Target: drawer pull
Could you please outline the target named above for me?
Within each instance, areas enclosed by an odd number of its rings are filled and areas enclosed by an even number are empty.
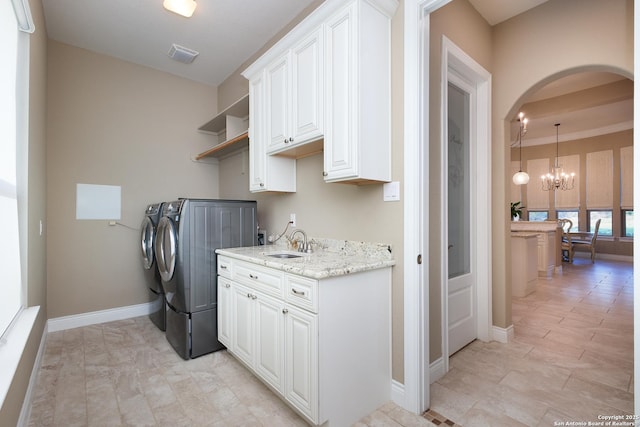
[[[293,294],[303,296],[304,296],[307,294],[303,291],[299,291],[294,288],[291,288]]]
[[[258,277],[257,275],[249,274],[249,277],[255,280],[259,279],[258,278]]]
[[[230,284],[226,283],[224,285],[225,288],[230,288]]]
[[[283,314],[287,314],[288,313],[288,309],[284,308],[282,311]]]
[[[220,265],[220,267],[221,269],[226,270],[227,268],[227,266],[225,265]]]

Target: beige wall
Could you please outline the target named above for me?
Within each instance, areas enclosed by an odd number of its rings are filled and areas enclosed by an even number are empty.
[[[260,226],[267,229],[269,234],[280,233],[285,227],[291,213],[296,213],[298,226],[306,231],[311,237],[318,237],[388,243],[392,245],[396,262],[393,272],[392,299],[393,320],[392,331],[393,349],[392,358],[393,378],[402,382],[404,377],[403,348],[403,209],[402,202],[383,202],[382,184],[359,186],[344,184],[325,184],[323,178],[323,156],[319,155],[297,160],[297,192],[292,194],[249,194],[248,155],[246,151],[220,161],[220,197],[257,199]],[[402,19],[403,13],[401,5],[392,22],[392,77],[393,81],[392,154],[392,180],[401,181],[403,175],[402,156],[402,36],[403,32]],[[219,93],[229,93],[226,84],[236,89],[242,87],[235,78],[227,81],[220,86]],[[235,94],[236,100],[249,90],[245,80],[245,91]],[[238,70],[237,74],[253,61],[249,61]]]
[[[137,230],[145,204],[181,196],[250,198],[258,200],[261,224],[270,231],[281,231],[291,211],[297,213],[299,225],[314,236],[385,242],[392,243],[397,263],[393,276],[393,379],[403,382],[403,341],[402,202],[383,203],[381,185],[360,187],[322,182],[322,156],[301,159],[298,165],[298,193],[287,195],[248,194],[248,164],[245,152],[219,162],[220,189],[218,194],[218,166],[191,162],[191,156],[211,146],[210,137],[196,133],[195,129],[248,91],[246,83],[239,75],[244,65],[217,89],[132,64],[46,40],[40,0],[30,0],[38,29],[32,39],[29,195],[28,303],[44,309],[32,334],[13,385],[0,412],[0,425],[15,425],[46,318],[50,318],[147,302],[136,247],[139,232],[122,227],[108,227],[105,221],[75,221],[75,183],[122,185],[122,222]],[[493,225],[494,325],[505,327],[511,324],[510,297],[505,278],[510,276],[508,242],[509,153],[505,120],[510,120],[527,94],[557,77],[577,70],[604,69],[632,77],[633,57],[633,0],[554,0],[493,28],[491,48],[485,44],[490,31],[465,0],[455,0],[432,17],[433,26],[466,51],[493,74]],[[393,180],[402,179],[402,12],[403,1],[392,23],[393,151]],[[33,229],[46,212],[46,246]],[[431,323],[431,349],[439,348],[439,327]],[[172,172],[163,175],[156,163],[175,162]],[[430,156],[439,158],[438,142],[431,143]],[[432,218],[431,235],[439,223],[439,208]],[[430,319],[439,319],[438,306],[431,308]],[[440,277],[429,276],[431,284],[439,284]],[[439,61],[439,43],[432,58]],[[43,263],[47,264],[46,288]],[[308,11],[323,2],[316,0]],[[439,356],[432,351],[431,360]]]
[[[442,36],[444,35],[464,51],[489,72],[491,72],[491,28],[467,0],[456,0],[431,14],[430,29],[430,123],[429,172],[430,176],[429,249],[429,332],[430,363],[442,356],[442,328],[441,293],[442,279],[440,273],[440,266],[442,258],[440,237],[442,225],[440,195],[442,180],[440,139],[441,125],[441,77],[442,55]]]
[[[49,40],[48,51],[47,148],[47,244],[48,316],[52,318],[148,302],[148,296],[143,277],[139,252],[139,228],[146,204],[184,197],[218,197],[217,165],[192,162],[191,157],[211,146],[211,136],[196,132],[197,128],[211,118],[216,110],[217,89],[165,73]],[[76,183],[113,185],[122,186],[122,226],[108,226],[107,221],[75,220]]]
[[[612,0],[605,2],[597,0],[551,0],[542,5],[495,26],[493,38],[493,137],[492,160],[494,174],[492,178],[493,217],[493,324],[504,328],[512,324],[509,281],[511,261],[510,254],[509,228],[510,160],[508,122],[515,117],[526,96],[553,80],[575,72],[591,70],[610,71],[632,78],[633,68],[633,0]]]
[[[27,306],[40,306],[40,310],[7,395],[0,409],[0,426],[15,426],[18,420],[34,363],[36,358],[47,318],[46,259],[46,237],[39,234],[39,221],[46,219],[46,166],[45,162],[46,148],[45,144],[46,118],[46,68],[47,40],[41,0],[31,0],[30,4],[36,30],[30,38],[29,113],[29,147],[25,150],[27,169],[26,182],[19,182],[20,193],[26,194],[26,198],[20,198],[20,210],[21,232],[26,229],[26,237],[21,235],[21,244],[26,251],[26,264],[23,268],[23,279],[27,285]]]

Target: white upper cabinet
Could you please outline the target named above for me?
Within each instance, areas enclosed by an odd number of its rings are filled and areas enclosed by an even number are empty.
[[[262,127],[256,126],[249,138],[260,139],[264,153],[255,152],[251,156],[293,159],[324,151],[324,179],[328,182],[349,182],[358,184],[391,181],[391,144],[390,35],[391,19],[398,5],[398,0],[327,0],[243,72],[252,87],[257,84],[254,80],[263,79],[263,102],[255,104],[249,117],[253,127],[257,115],[265,121]],[[292,190],[278,190],[270,182],[271,191],[296,191]],[[251,191],[270,191],[257,190],[252,180]],[[251,95],[250,104],[255,103]]]
[[[323,134],[322,122],[323,116],[323,55],[321,26],[306,38],[273,62],[267,69],[267,111],[269,127],[269,144],[267,153],[272,154],[282,152],[321,138]]]
[[[391,101],[390,78],[390,17],[366,1],[353,1],[350,6],[334,14],[326,23],[326,88],[324,154],[324,174],[326,182],[350,181],[356,183],[391,181]]]
[[[268,142],[266,128],[267,114],[265,91],[265,70],[250,79],[249,86],[250,95],[249,100],[249,114],[252,119],[249,129],[249,146],[250,192],[257,192],[273,191],[278,192],[296,192],[296,166],[295,159],[268,156],[266,152]]]

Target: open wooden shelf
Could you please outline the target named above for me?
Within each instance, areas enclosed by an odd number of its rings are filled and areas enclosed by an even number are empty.
[[[245,132],[231,139],[217,145],[212,148],[197,155],[195,158],[197,160],[210,156],[215,157],[220,157],[239,149],[248,146],[248,132]]]
[[[212,148],[197,155],[194,160],[200,160],[206,156],[221,157],[229,153],[243,148],[248,145],[249,95],[247,94],[218,114],[210,121],[198,128],[198,131],[213,135],[217,139],[216,143]]]

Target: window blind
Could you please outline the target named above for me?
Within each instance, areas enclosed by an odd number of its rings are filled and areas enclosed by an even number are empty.
[[[541,210],[549,209],[549,192],[542,190],[541,177],[549,172],[550,168],[550,162],[548,158],[543,159],[532,159],[527,161],[527,171],[530,177],[530,180],[526,187],[527,195],[527,208],[530,210],[534,209]]]
[[[562,156],[558,158],[558,162],[562,166],[565,173],[575,173],[574,184],[573,190],[561,191],[554,191],[555,195],[555,204],[556,208],[565,209],[578,209],[580,202],[580,155],[571,155],[569,156]]]
[[[510,198],[510,202],[514,203],[522,200],[522,187],[527,187],[520,185],[515,185],[511,178]],[[520,170],[520,161],[512,161],[510,170],[511,172],[510,177],[511,177]]]
[[[606,150],[604,151],[587,153],[586,162],[586,182],[587,186],[586,190],[586,201],[587,209],[611,209],[613,205],[613,150]]]
[[[633,150],[633,146],[629,146],[620,148],[621,170],[621,209],[633,209],[633,158],[634,154]]]

